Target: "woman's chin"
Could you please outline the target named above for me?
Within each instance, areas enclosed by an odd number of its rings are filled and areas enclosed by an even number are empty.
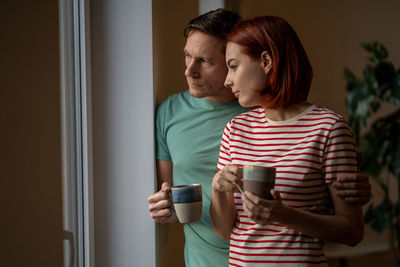
[[[251,107],[256,106],[252,103],[249,103],[251,102],[245,99],[241,98],[240,99],[240,95],[238,99],[239,104],[243,107]]]

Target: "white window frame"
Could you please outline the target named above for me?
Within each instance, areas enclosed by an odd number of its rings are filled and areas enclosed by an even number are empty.
[[[60,44],[61,93],[62,137],[63,217],[64,240],[64,266],[95,266],[94,261],[93,179],[92,156],[92,145],[91,141],[92,131],[91,112],[90,59],[90,55],[89,0],[59,0]]]

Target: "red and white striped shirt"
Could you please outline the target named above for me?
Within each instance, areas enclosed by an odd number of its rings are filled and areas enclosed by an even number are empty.
[[[275,190],[279,191],[284,204],[297,208],[314,212],[323,213],[329,213],[329,195],[325,185],[335,180],[338,173],[344,172],[349,173],[357,172],[357,159],[352,132],[344,121],[342,117],[323,107],[312,105],[302,113],[287,121],[271,121],[266,117],[264,108],[258,108],[237,116],[228,123],[224,131],[221,143],[219,160],[217,168],[221,169],[227,164],[233,164],[238,166],[249,165],[276,167],[276,175]],[[234,200],[237,212],[236,222],[230,238],[230,245],[229,266],[304,266],[327,265],[327,261],[322,250],[322,244],[318,239],[304,234],[295,229],[273,222],[263,226],[257,224],[249,219],[243,209],[240,195],[235,193]]]

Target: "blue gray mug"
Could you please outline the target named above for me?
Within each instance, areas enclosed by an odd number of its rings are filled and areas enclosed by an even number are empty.
[[[174,206],[174,210],[177,216],[180,223],[186,223],[199,221],[201,217],[202,209],[202,188],[201,184],[191,184],[187,185],[180,185],[171,187],[172,201]]]

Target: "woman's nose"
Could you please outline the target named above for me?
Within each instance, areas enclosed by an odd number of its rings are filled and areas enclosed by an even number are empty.
[[[230,78],[229,79],[229,75],[227,75],[225,81],[224,82],[224,86],[227,87],[231,87],[232,86],[232,82]]]

